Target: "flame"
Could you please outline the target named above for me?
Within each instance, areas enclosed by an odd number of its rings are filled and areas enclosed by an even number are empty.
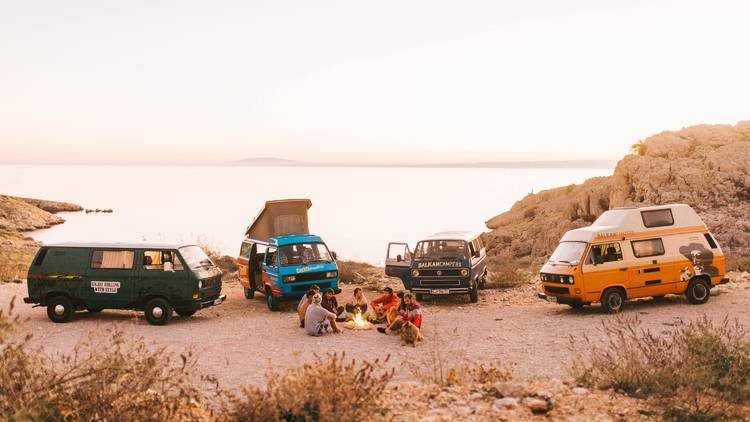
[[[371,328],[372,324],[365,319],[363,317],[361,310],[357,307],[354,317],[351,321],[347,323],[346,327],[355,330],[366,330]]]

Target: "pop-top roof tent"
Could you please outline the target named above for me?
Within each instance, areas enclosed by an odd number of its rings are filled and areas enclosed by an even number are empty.
[[[307,211],[312,205],[311,199],[285,199],[283,200],[277,200],[267,201],[262,209],[252,222],[246,229],[246,237],[257,240],[268,242],[271,237],[294,234],[309,234],[309,229]]]
[[[561,241],[580,241],[587,242],[610,239],[616,239],[628,237],[648,236],[654,233],[670,230],[706,231],[707,227],[700,217],[688,204],[670,204],[668,205],[643,207],[639,208],[622,208],[606,211],[590,226],[572,230],[565,233]]]

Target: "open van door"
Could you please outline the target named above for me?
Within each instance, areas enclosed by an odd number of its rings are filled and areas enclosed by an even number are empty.
[[[411,252],[407,243],[402,243],[392,242],[388,244],[386,260],[385,272],[387,276],[402,278],[408,276],[411,266]]]

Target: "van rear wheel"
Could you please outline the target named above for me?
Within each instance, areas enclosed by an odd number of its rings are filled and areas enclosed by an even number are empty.
[[[47,308],[47,313],[48,317],[52,322],[59,323],[65,323],[71,320],[74,312],[74,308],[71,300],[66,296],[55,296],[48,301]]]
[[[691,280],[685,293],[688,300],[691,304],[701,304],[705,303],[709,300],[710,294],[710,287],[706,281],[701,278]]]
[[[623,307],[625,300],[625,296],[622,290],[615,288],[610,288],[604,292],[601,300],[602,306],[605,312],[610,313],[617,313],[621,311]]]
[[[248,288],[244,288],[244,295],[246,299],[253,299],[254,297],[255,290],[253,286],[252,285]]]
[[[172,307],[165,299],[159,298],[154,298],[147,302],[144,311],[146,320],[152,325],[164,325],[168,324],[172,316]]]

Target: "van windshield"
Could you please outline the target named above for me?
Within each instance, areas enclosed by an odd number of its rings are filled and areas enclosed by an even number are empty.
[[[190,269],[195,269],[215,267],[214,263],[210,259],[200,247],[193,245],[179,248],[180,253]]]
[[[550,262],[564,263],[576,265],[580,260],[586,247],[586,242],[561,242],[552,254],[549,259]]]
[[[304,265],[306,264],[320,262],[332,262],[331,256],[325,244],[321,243],[299,243],[297,244],[287,245],[280,247],[280,258],[282,266]]]
[[[415,259],[458,259],[462,260],[466,259],[466,242],[462,240],[435,240],[431,241],[423,241],[418,243],[415,250]]]

